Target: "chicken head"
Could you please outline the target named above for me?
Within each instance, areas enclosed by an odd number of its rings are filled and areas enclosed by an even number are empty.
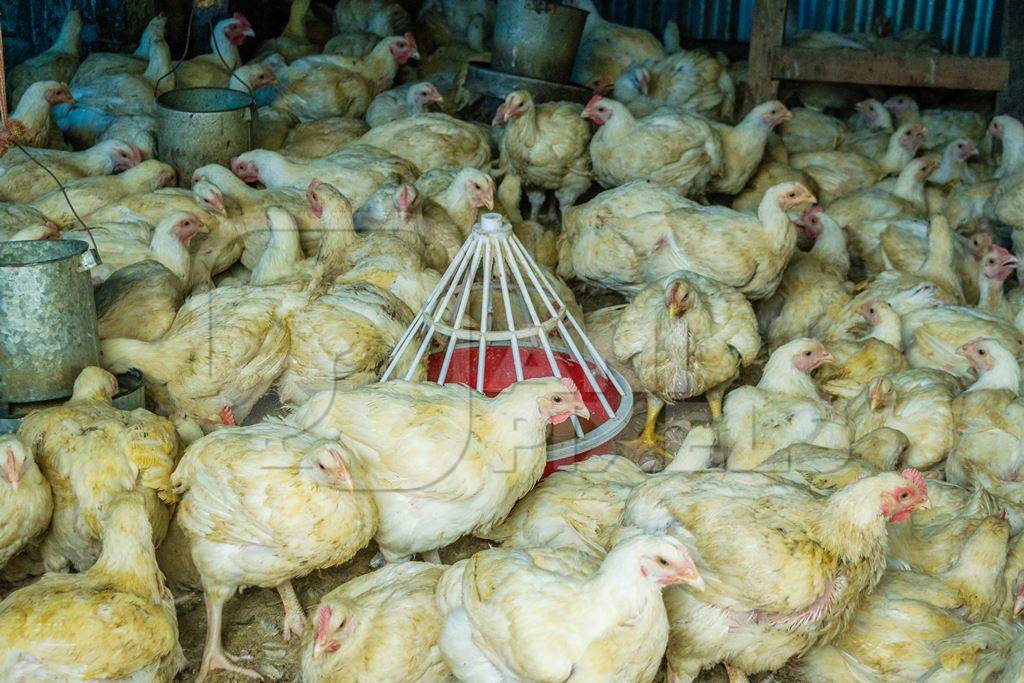
[[[395,36],[390,39],[389,50],[391,54],[399,65],[404,65],[411,59],[419,59],[420,57],[416,40],[412,33],[407,32],[402,36]]]
[[[662,586],[678,584],[686,584],[701,592],[704,588],[704,582],[687,548],[680,542],[670,536],[651,536],[644,539],[644,553],[640,556],[639,570],[644,577]]]
[[[12,489],[17,490],[30,454],[28,447],[16,434],[8,434],[0,438],[0,455],[2,455],[2,462],[0,462],[0,477],[10,485]]]
[[[485,207],[489,210],[493,210],[495,186],[494,180],[484,172],[474,168],[466,168],[459,172],[459,178],[464,185],[465,190],[470,198],[472,205],[477,208]]]
[[[899,95],[888,98],[885,102],[884,105],[887,110],[895,116],[900,117],[909,113],[916,108],[916,103],[908,95]]]
[[[574,381],[568,378],[561,378],[562,387],[547,392],[538,397],[538,405],[541,415],[548,419],[552,424],[559,424],[569,419],[573,414],[589,420],[590,414]]]
[[[824,224],[822,218],[823,208],[819,205],[814,205],[804,210],[793,222],[798,229],[803,232],[807,239],[813,242],[821,235],[824,230]]]
[[[341,649],[343,641],[353,628],[352,619],[339,610],[333,610],[330,605],[322,604],[319,609],[315,621],[316,634],[312,650],[312,657],[317,660],[326,653],[335,653]]]
[[[232,45],[239,46],[243,45],[248,37],[253,37],[256,35],[251,26],[250,21],[242,14],[236,11],[233,15],[231,20],[224,26],[223,31],[224,35]]]
[[[113,163],[113,169],[116,171],[123,171],[136,166],[143,162],[141,150],[137,146],[119,142],[115,142],[111,147],[110,156]]]
[[[307,202],[310,208],[311,213],[318,219],[322,218],[324,207],[320,196],[317,189],[323,184],[322,181],[314,177],[307,188],[306,195]]]
[[[897,131],[899,138],[899,144],[902,148],[915,153],[920,147],[924,140],[926,132],[923,126],[916,124],[905,124]]]
[[[522,115],[534,107],[534,103],[532,97],[528,91],[518,90],[508,94],[503,102],[496,111],[491,123],[495,125],[505,124],[511,119]]]
[[[860,314],[869,325],[874,326],[878,325],[881,321],[880,304],[875,298],[871,298],[860,307],[859,312]]]
[[[792,362],[794,367],[801,372],[806,373],[810,373],[819,367],[824,364],[832,363],[835,359],[832,355],[818,339],[805,339],[796,344],[795,352],[792,357]]]
[[[72,398],[73,401],[88,400],[95,400],[108,401],[116,395],[119,389],[118,383],[115,376],[102,368],[95,366],[88,366],[81,371],[74,382]]]
[[[986,232],[978,232],[969,239],[969,248],[974,260],[979,261],[987,254],[992,245],[993,239],[991,233]]]
[[[880,110],[885,108],[877,100],[870,98],[859,102],[855,104],[856,111],[860,114],[868,128],[872,129],[882,126],[884,118]]]
[[[754,108],[764,125],[771,129],[788,121],[793,117],[788,108],[781,102],[776,100],[765,102]]]
[[[52,106],[65,103],[74,103],[75,99],[72,94],[68,85],[64,83],[58,83],[44,91],[44,99]]]
[[[392,198],[392,202],[399,216],[403,221],[409,219],[416,207],[420,201],[420,197],[414,185],[408,184],[402,184],[395,192]]]
[[[429,82],[423,82],[412,86],[409,92],[409,96],[418,108],[422,111],[426,111],[427,107],[432,103],[439,103],[445,100],[434,84]]]
[[[966,160],[971,158],[978,154],[978,148],[972,140],[965,138],[961,138],[950,143],[954,150],[955,156],[960,160]]]
[[[230,164],[231,169],[234,174],[245,182],[250,184],[259,182],[260,178],[260,171],[258,163],[254,161],[243,160],[238,157],[232,157]]]
[[[197,203],[203,208],[216,215],[226,216],[226,211],[223,194],[214,184],[205,179],[201,179],[194,182],[192,190]]]
[[[192,238],[205,231],[206,227],[204,223],[193,213],[188,213],[174,224],[172,231],[176,239],[184,246],[188,246]]]
[[[888,377],[877,377],[869,384],[868,393],[869,408],[876,412],[892,404],[895,398],[896,392],[893,382]]]
[[[673,280],[666,286],[666,305],[668,309],[669,316],[673,318],[677,318],[681,317],[691,309],[694,302],[695,294],[689,289],[684,281],[680,280]]]
[[[816,202],[816,198],[813,193],[800,183],[794,182],[788,182],[774,186],[766,192],[766,196],[772,194],[775,196],[777,205],[783,212],[787,212],[803,204],[811,203],[812,204]]]
[[[994,356],[987,340],[980,337],[964,344],[959,351],[971,364],[974,369],[980,374],[992,370],[995,366],[996,360]]]
[[[616,106],[622,106],[621,104],[600,95],[594,95],[587,103],[581,113],[582,118],[588,118],[598,125],[603,125],[612,118],[615,112]]]
[[[1010,275],[1016,267],[1018,262],[1016,257],[1006,249],[998,245],[994,245],[989,249],[982,262],[982,269],[985,278],[1000,286]]]
[[[914,168],[914,177],[916,181],[923,183],[939,168],[939,163],[936,159],[928,158],[920,158],[912,161],[910,165]]]
[[[881,493],[881,512],[889,522],[905,521],[914,510],[930,508],[927,483],[919,471],[912,469],[908,469],[897,475],[893,475],[894,480],[898,475],[902,480]]]
[[[319,445],[304,454],[304,463],[313,479],[320,485],[337,490],[354,490],[354,485],[346,460],[343,454],[343,449],[351,457],[347,450],[341,444],[333,443],[326,446]]]

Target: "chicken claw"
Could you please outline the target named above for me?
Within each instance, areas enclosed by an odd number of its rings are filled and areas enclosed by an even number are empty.
[[[305,625],[306,619],[300,603],[292,585],[289,580],[277,586],[277,589],[282,601],[285,614],[283,622],[283,636],[286,641],[290,639],[292,635],[300,635]]]
[[[257,671],[239,666],[233,663],[232,658],[222,651],[212,653],[205,658],[199,673],[196,679],[196,683],[200,683],[206,679],[211,671],[221,670],[257,680],[263,680],[263,676]],[[238,657],[235,659],[246,659],[248,658]]]

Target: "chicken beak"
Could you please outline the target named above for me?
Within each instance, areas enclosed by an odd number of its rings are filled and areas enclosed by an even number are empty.
[[[1015,599],[1014,603],[1014,607],[1013,614],[1015,619],[1020,618],[1024,613],[1024,594],[1018,594]]]
[[[683,569],[668,580],[666,585],[679,584],[685,584],[690,586],[696,590],[701,592],[705,590],[705,584],[696,567],[691,561]]]
[[[246,37],[255,37],[256,35],[255,31],[251,28],[247,28],[247,29],[243,31],[242,35]]]
[[[582,400],[579,400],[574,407],[574,414],[588,421],[590,417],[590,411]]]
[[[820,362],[822,364],[831,364],[835,362],[835,357],[829,352],[827,352],[821,357]]]
[[[7,478],[12,488],[16,491],[18,490],[20,478],[20,474],[15,457],[13,449],[8,445],[6,461],[3,466],[6,478]]]
[[[924,501],[919,505],[917,506],[916,510],[927,510],[931,509],[931,502],[929,497],[925,497]]]
[[[508,109],[507,104],[502,103],[497,109],[491,122],[491,126],[504,124],[508,119],[506,113]]]

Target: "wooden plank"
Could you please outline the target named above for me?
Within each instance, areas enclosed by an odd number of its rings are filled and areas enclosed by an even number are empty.
[[[1002,32],[1002,55],[1010,64],[1009,81],[1007,87],[997,98],[997,112],[1008,114],[1020,119],[1024,116],[1024,2],[1007,2],[1004,9]]]
[[[772,50],[782,45],[784,36],[785,20],[788,0],[759,0],[755,5],[752,21],[749,56],[748,79],[749,95],[744,109],[748,110],[760,102],[777,97],[778,82],[772,78],[769,66],[769,56]]]
[[[901,56],[876,54],[865,51],[836,49],[828,50],[775,47],[770,50],[769,59],[771,77],[782,80],[830,82],[907,87],[927,87],[983,91],[999,91],[1006,88],[1009,75],[1009,62],[1002,58],[981,58],[940,55]]]

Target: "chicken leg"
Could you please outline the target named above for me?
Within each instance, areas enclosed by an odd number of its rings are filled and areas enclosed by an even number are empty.
[[[712,420],[717,421],[722,417],[724,397],[731,383],[732,382],[725,382],[708,389],[704,394],[710,409]]]
[[[640,464],[642,456],[646,453],[652,452],[666,460],[672,460],[672,455],[662,447],[663,437],[656,432],[656,424],[659,416],[666,403],[652,394],[648,394],[645,424],[644,428],[639,438],[620,442],[624,447],[637,449],[636,460]]]
[[[544,190],[528,190],[527,195],[530,205],[530,220],[535,222],[537,221],[546,198]]]
[[[285,581],[277,586],[277,590],[282,601],[285,614],[283,624],[283,636],[286,641],[293,635],[300,635],[306,621],[301,604],[290,581]]]
[[[200,683],[206,679],[212,670],[224,670],[262,681],[262,676],[256,671],[235,665],[233,659],[245,660],[245,657],[232,657],[223,650],[221,639],[223,606],[233,593],[234,589],[207,589],[204,594],[206,611],[207,627],[207,634],[202,663],[195,683]]]

